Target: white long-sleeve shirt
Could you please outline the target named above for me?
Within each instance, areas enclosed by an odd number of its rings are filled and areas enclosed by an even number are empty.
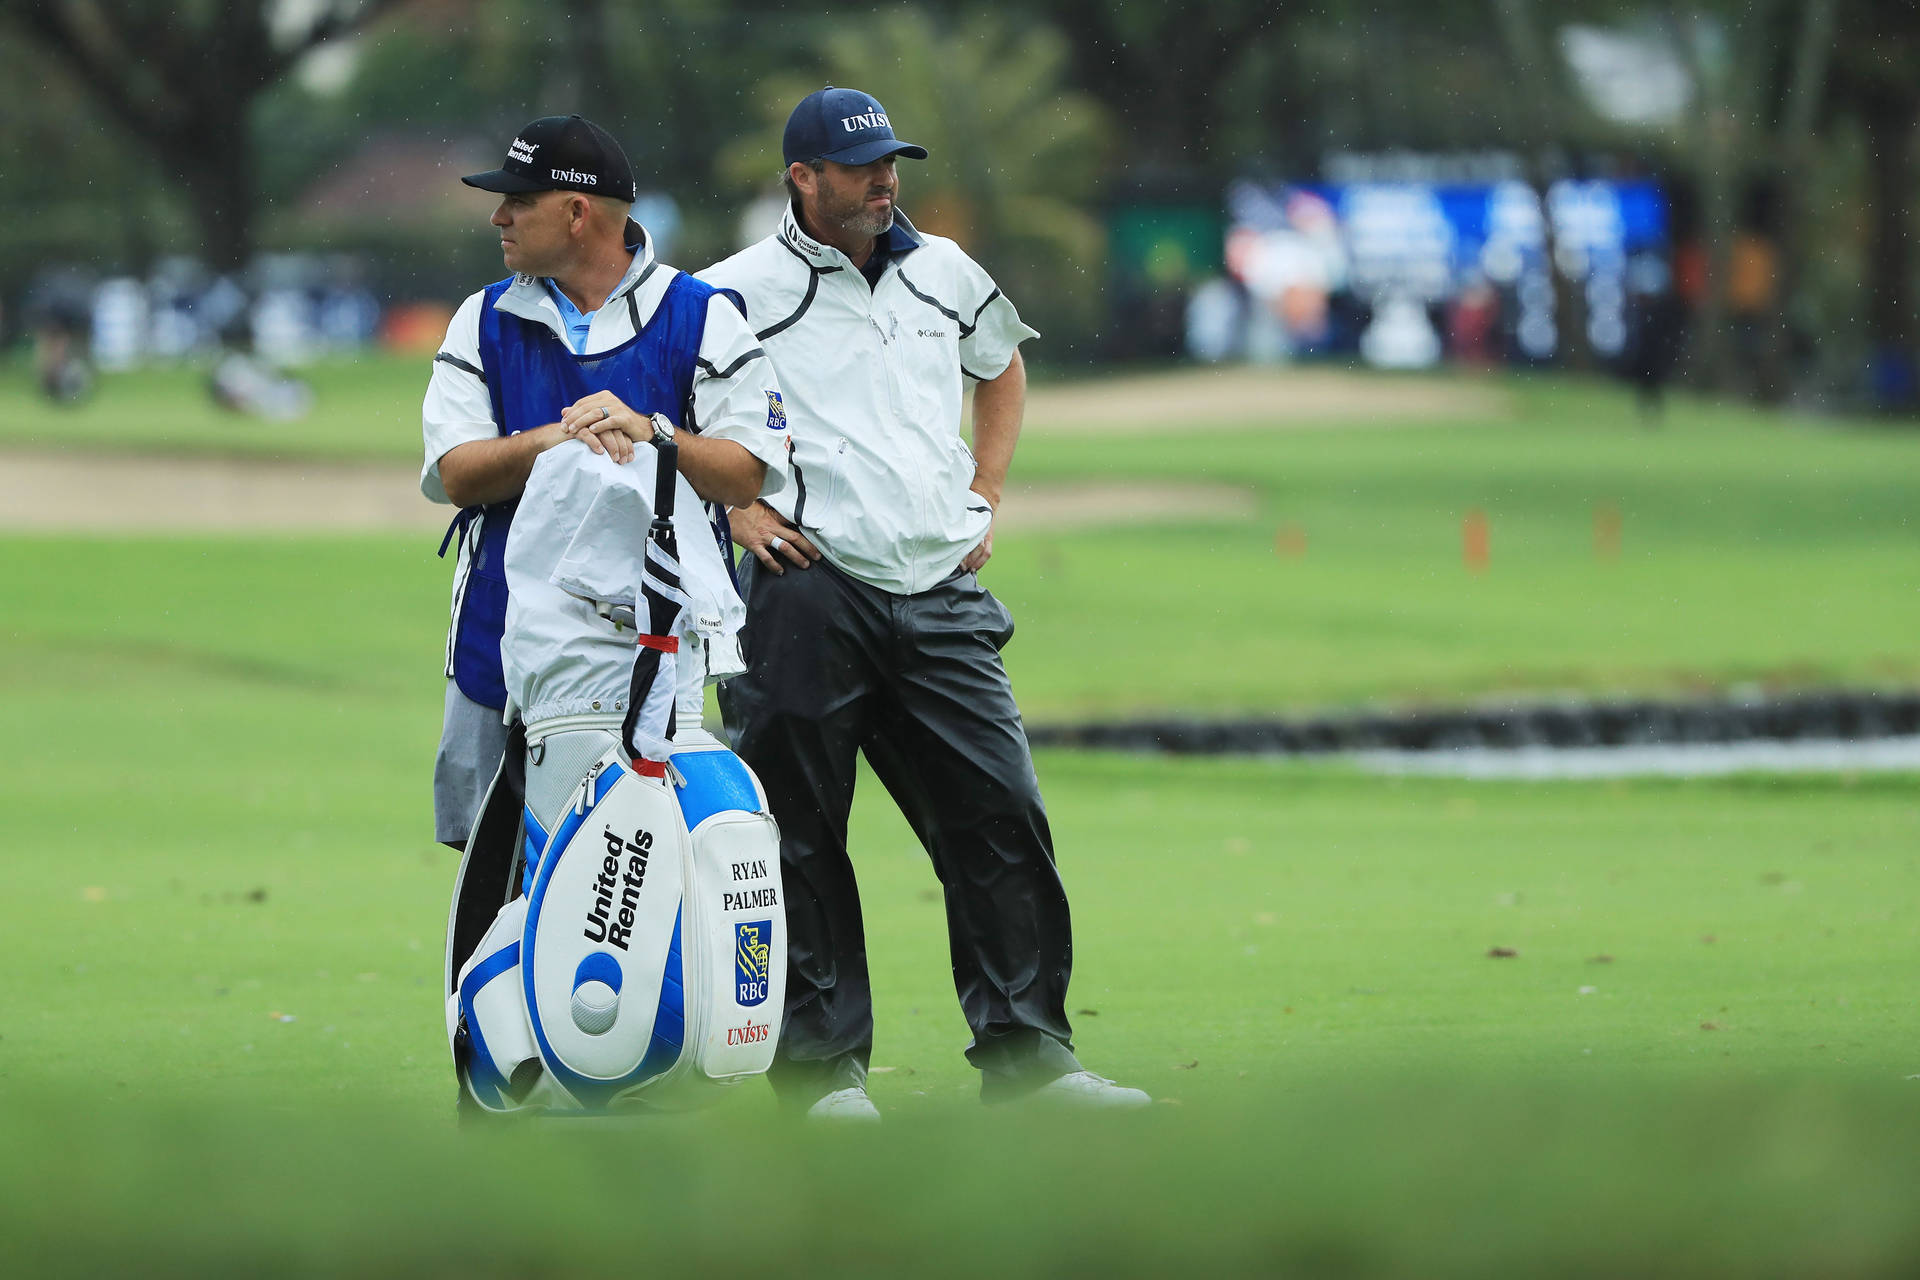
[[[709,304],[692,390],[690,421],[675,425],[695,428],[704,437],[736,442],[766,465],[761,496],[779,495],[789,483],[789,438],[777,377],[753,331],[730,300],[716,296]],[[469,296],[455,314],[435,362],[423,406],[424,461],[419,484],[424,495],[435,502],[450,503],[439,474],[440,459],[459,444],[498,437],[491,401],[481,367],[480,326],[485,290]],[[591,318],[583,355],[609,352],[629,342],[652,320],[677,270],[657,262],[650,241],[637,223],[629,222],[627,239],[635,255],[622,280]],[[523,274],[497,299],[497,309],[543,324],[571,349],[567,325],[544,280]],[[676,520],[683,546],[715,542],[703,524],[701,501],[682,480]],[[718,678],[737,669],[737,650],[712,627],[697,632]],[[480,539],[478,522],[461,542],[451,590],[452,611],[457,618],[472,555]],[[630,467],[651,467],[653,452],[641,448]],[[453,642],[450,628],[446,654],[446,675],[452,676]]]
[[[733,441],[767,465],[761,495],[771,497],[786,488],[788,477],[786,424],[774,410],[781,387],[752,330],[729,300],[715,297],[710,304],[692,388],[692,423],[703,437]],[[465,442],[495,438],[498,434],[481,366],[480,325],[485,290],[470,295],[456,312],[434,364],[423,407],[424,462],[419,486],[432,502],[450,503],[438,473],[445,453]],[[650,243],[635,223],[628,226],[635,253],[624,279],[593,315],[583,356],[611,351],[632,339],[652,318],[677,270],[656,261]],[[542,279],[523,275],[498,298],[497,309],[547,325],[563,343],[569,343],[566,324]]]

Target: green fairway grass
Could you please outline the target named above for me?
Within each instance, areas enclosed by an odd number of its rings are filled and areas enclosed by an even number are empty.
[[[1846,421],[1799,419],[1680,398],[1663,426],[1645,426],[1616,387],[1571,380],[1508,379],[1512,414],[1487,423],[1276,426],[1171,422],[1163,436],[1051,430],[1040,420],[1024,436],[1008,501],[1019,511],[1023,486],[1175,480],[1242,486],[1254,497],[1253,515],[1196,513],[1179,523],[1136,524],[1122,508],[1097,527],[1006,532],[985,578],[1015,611],[1022,633],[1009,657],[1031,718],[1102,718],[1150,712],[1269,714],[1366,705],[1427,705],[1516,696],[1710,695],[1751,688],[1906,687],[1920,680],[1920,549],[1909,511],[1920,468],[1920,433]],[[117,449],[414,458],[421,362],[383,357],[314,367],[320,407],[308,423],[273,426],[223,416],[207,407],[189,371],[161,370],[107,378],[97,399],[62,414],[35,401],[18,367],[0,375],[0,441]],[[1490,560],[1481,572],[1462,564],[1462,520],[1473,510],[1486,514]],[[421,616],[442,597],[445,566],[413,557],[423,589],[401,594]],[[1618,519],[1618,552],[1596,545],[1596,524]]]
[[[437,723],[441,564],[404,539],[56,539],[0,544],[0,723],[7,745],[0,787],[14,887],[2,912],[13,972],[0,993],[0,1230],[31,1273],[580,1274],[634,1256],[704,1269],[747,1264],[807,1275],[956,1274],[989,1257],[1007,1274],[1649,1274],[1904,1274],[1920,1255],[1912,1209],[1920,1064],[1910,962],[1920,941],[1920,779],[1909,777],[1526,785],[1370,778],[1331,767],[1043,753],[1038,761],[1078,927],[1071,1011],[1085,1061],[1162,1099],[1148,1116],[1052,1118],[980,1112],[948,975],[937,885],[904,826],[865,782],[854,833],[877,992],[876,1097],[889,1122],[874,1135],[794,1132],[752,1084],[698,1119],[638,1121],[612,1132],[523,1125],[492,1137],[454,1132],[439,999],[441,934],[453,856],[428,842],[427,780]]]
[[[1046,710],[1094,718],[1141,710],[1259,713],[1356,704],[1433,705],[1480,698],[1722,693],[1740,687],[1908,686],[1920,679],[1920,537],[1911,520],[1911,495],[1920,476],[1920,433],[1798,420],[1725,407],[1683,404],[1664,429],[1643,427],[1614,389],[1578,383],[1522,383],[1518,418],[1489,426],[1246,431],[1176,430],[1151,442],[1028,432],[1016,467],[1019,481],[1183,478],[1244,485],[1259,496],[1259,515],[1164,528],[1117,527],[1001,538],[989,575],[1034,639],[1009,658]],[[1462,563],[1462,520],[1477,509],[1488,519],[1489,563],[1477,573]],[[1596,512],[1618,514],[1619,553],[1596,549]]]

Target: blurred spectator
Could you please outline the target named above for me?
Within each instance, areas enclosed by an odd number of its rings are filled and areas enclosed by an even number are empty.
[[[1451,358],[1464,364],[1477,367],[1490,367],[1498,363],[1497,327],[1499,315],[1499,296],[1484,279],[1472,282],[1452,301],[1447,310],[1447,351]]]
[[[1627,272],[1629,303],[1628,343],[1623,366],[1629,380],[1633,383],[1641,415],[1651,425],[1663,417],[1665,389],[1678,365],[1685,344],[1690,308],[1678,285],[1681,279],[1656,257],[1637,254]]]
[[[69,368],[76,361],[111,372],[132,369],[147,361],[172,362],[234,350],[252,351],[278,365],[302,364],[329,351],[352,350],[372,343],[380,329],[382,308],[357,260],[340,255],[286,254],[263,256],[241,276],[211,275],[198,261],[180,256],[160,259],[146,279],[124,275],[97,282],[72,267],[44,272],[29,292],[23,317],[48,368]],[[69,374],[66,381],[80,385],[78,374]]]
[[[1730,331],[1738,368],[1746,372],[1742,382],[1763,387],[1784,372],[1767,366],[1774,353],[1769,350],[1769,335],[1777,302],[1777,251],[1771,239],[1760,231],[1744,230],[1735,235],[1730,250],[1726,300]]]
[[[303,381],[285,374],[258,358],[238,352],[230,352],[218,360],[208,376],[208,393],[215,403],[226,410],[276,421],[290,421],[303,417],[310,410],[313,399],[311,388]]]
[[[1883,412],[1908,412],[1920,403],[1920,372],[1911,353],[1898,345],[1884,344],[1875,349],[1868,362],[1868,375],[1872,402]]]
[[[1186,351],[1194,358],[1207,363],[1217,363],[1243,355],[1248,301],[1245,288],[1230,279],[1214,278],[1200,285],[1190,297],[1186,314]]]
[[[1425,309],[1416,299],[1402,295],[1391,295],[1382,299],[1375,309],[1373,321],[1360,338],[1360,352],[1367,363],[1379,368],[1414,369],[1429,367],[1440,359],[1441,344]]]
[[[1246,355],[1257,362],[1270,362],[1316,354],[1327,350],[1334,334],[1330,299],[1347,281],[1348,257],[1334,210],[1321,194],[1299,188],[1270,193],[1251,184],[1239,184],[1230,195],[1237,223],[1226,237],[1225,258],[1230,273],[1245,289]]]
[[[87,397],[94,383],[86,336],[89,317],[89,285],[83,277],[73,271],[57,271],[44,274],[31,289],[25,311],[25,320],[32,334],[36,383],[46,397],[58,403],[70,403]]]

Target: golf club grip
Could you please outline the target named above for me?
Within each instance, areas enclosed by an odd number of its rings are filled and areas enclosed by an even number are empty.
[[[677,444],[657,438],[653,441],[657,456],[657,465],[655,497],[655,521],[670,521],[673,515],[677,475]]]

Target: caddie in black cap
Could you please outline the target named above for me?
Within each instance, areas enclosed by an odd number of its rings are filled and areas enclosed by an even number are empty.
[[[590,451],[626,464],[649,441],[674,442],[680,476],[701,499],[735,506],[782,487],[788,473],[784,409],[777,381],[735,299],[658,260],[655,242],[632,217],[637,185],[627,158],[609,132],[574,114],[533,120],[513,137],[500,168],[463,177],[466,185],[495,194],[487,223],[497,234],[506,275],[469,295],[454,314],[434,361],[422,418],[425,463],[420,486],[427,497],[462,509],[442,550],[458,545],[442,734],[434,781],[436,839],[463,848],[509,742],[503,716],[509,689],[502,650],[509,599],[505,548],[515,519],[548,520],[540,505],[518,506],[540,459],[559,467]],[[697,671],[693,645],[682,644],[681,671]]]
[[[461,178],[466,185],[497,193],[523,193],[548,190],[574,190],[632,203],[637,193],[634,176],[622,148],[607,131],[577,115],[540,117],[522,128],[509,147],[501,168]]]

